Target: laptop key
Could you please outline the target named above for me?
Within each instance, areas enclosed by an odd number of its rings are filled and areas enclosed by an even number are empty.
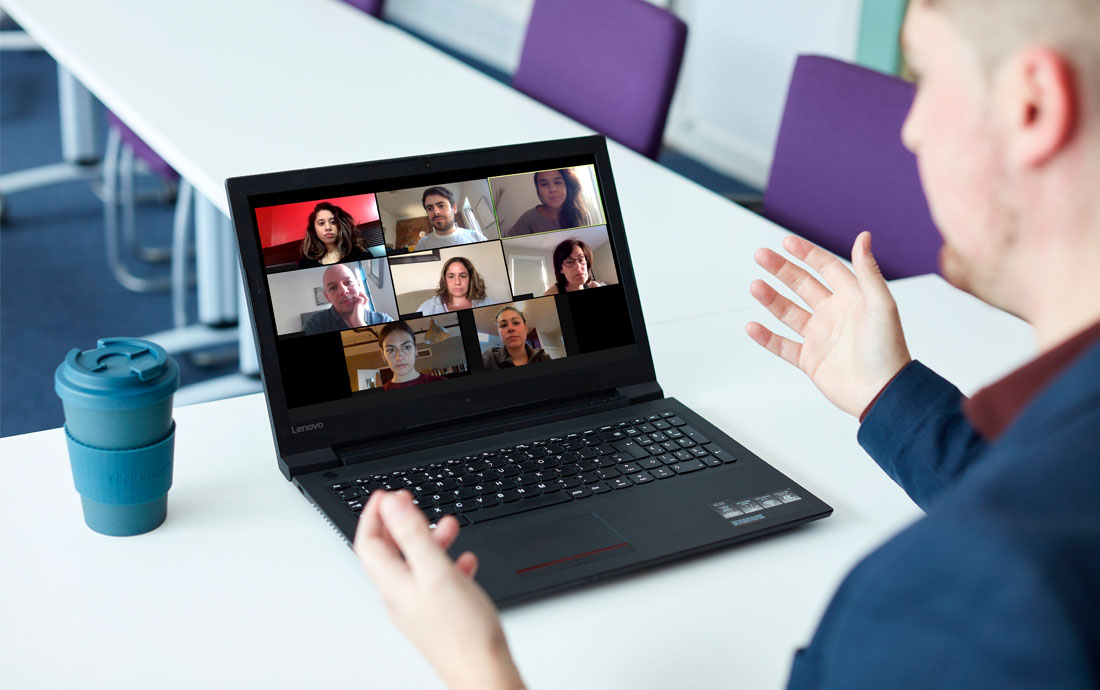
[[[535,485],[538,490],[543,493],[552,493],[561,490],[562,486],[555,481],[551,481],[549,482],[541,482]]]
[[[707,446],[706,448],[709,450],[711,455],[725,463],[731,463],[736,462],[737,458],[726,450],[715,446]]]
[[[594,494],[586,487],[582,486],[580,487],[576,487],[567,491],[568,495],[575,499],[585,498]]]
[[[521,495],[514,489],[508,489],[496,493],[497,499],[502,503],[506,503],[519,500]]]
[[[711,456],[707,456],[702,458],[701,457],[701,461],[708,466],[712,467],[722,465],[722,461],[718,459]]]
[[[605,481],[601,481],[587,486],[587,488],[594,494],[601,494],[613,491],[609,483]]]
[[[347,482],[338,482],[330,485],[330,489],[334,491],[339,491],[351,488],[351,483]]]
[[[609,485],[614,489],[625,489],[635,485],[630,480],[621,476],[613,478],[608,481]]]
[[[664,479],[669,478],[675,475],[675,473],[667,467],[662,466],[649,470],[650,474],[657,479]]]
[[[644,471],[629,475],[629,479],[636,484],[643,484],[655,481],[653,476],[648,471]]]
[[[568,489],[576,487],[581,485],[580,480],[576,476],[568,477],[556,480],[557,484],[564,489]]]
[[[649,456],[648,452],[632,440],[625,440],[616,442],[612,444],[618,451],[635,459],[639,459]]]
[[[487,495],[479,496],[473,500],[482,508],[486,508],[498,505],[499,501],[494,494],[489,494]]]
[[[465,513],[479,508],[479,505],[474,501],[459,501],[454,504],[454,508],[461,513]]]
[[[693,459],[677,463],[669,466],[671,469],[678,474],[682,474],[704,469],[707,466],[699,460],[693,458]]]
[[[540,495],[541,492],[537,489],[533,487],[519,487],[514,491],[519,495],[521,499],[526,499],[534,497]]]
[[[662,467],[661,461],[656,457],[652,457],[641,460],[637,464],[643,469],[652,469]]]
[[[601,469],[596,470],[595,474],[602,479],[610,479],[614,477],[621,476],[619,470],[613,467]]]
[[[621,464],[618,468],[621,473],[629,475],[639,472],[643,469],[641,467],[638,463],[632,462]]]
[[[583,484],[591,484],[596,482],[600,480],[600,476],[598,476],[596,472],[586,472],[577,476]]]
[[[490,520],[557,504],[569,502],[573,499],[564,492],[554,492],[556,493],[544,494],[528,499],[495,506],[471,512],[465,515],[474,525]]]
[[[679,429],[683,434],[694,441],[699,444],[705,444],[710,443],[710,439],[697,430],[690,426],[684,426]]]

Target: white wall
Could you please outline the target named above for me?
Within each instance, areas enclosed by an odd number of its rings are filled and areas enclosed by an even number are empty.
[[[666,133],[667,143],[724,172],[762,188],[766,181],[789,78],[796,54],[814,53],[852,60],[856,59],[861,0],[652,0],[652,4],[670,7],[689,27],[687,50]],[[387,3],[386,16],[505,72],[512,73],[517,65],[533,0],[403,0]]]
[[[665,136],[667,143],[727,173],[763,188],[767,177],[791,72],[798,53],[816,53],[853,61],[856,56],[861,0],[772,0],[764,4],[755,0],[677,0],[674,4],[675,12],[689,24],[688,42],[679,84]]]

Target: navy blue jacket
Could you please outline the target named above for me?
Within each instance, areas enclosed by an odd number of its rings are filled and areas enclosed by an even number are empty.
[[[986,444],[961,413],[962,395],[955,387],[919,363],[913,361],[886,389],[860,427],[859,442],[928,514],[864,559],[847,577],[828,608],[810,645],[795,656],[789,688],[960,688],[1100,688],[1100,346],[1092,346],[1038,393],[997,441]]]

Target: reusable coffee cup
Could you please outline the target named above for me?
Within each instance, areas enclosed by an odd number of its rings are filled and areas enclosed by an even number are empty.
[[[172,418],[172,398],[179,385],[179,365],[159,345],[138,338],[101,338],[93,350],[72,349],[55,372],[55,390],[63,404],[67,442],[75,487],[81,496],[85,521],[93,531],[112,536],[131,536],[151,531],[166,520],[167,492],[171,485],[175,425]]]

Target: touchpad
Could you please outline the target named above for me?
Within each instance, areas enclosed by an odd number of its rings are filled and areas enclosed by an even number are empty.
[[[591,513],[520,530],[486,540],[490,549],[516,573],[525,576],[546,574],[635,551],[626,539],[597,515]]]

